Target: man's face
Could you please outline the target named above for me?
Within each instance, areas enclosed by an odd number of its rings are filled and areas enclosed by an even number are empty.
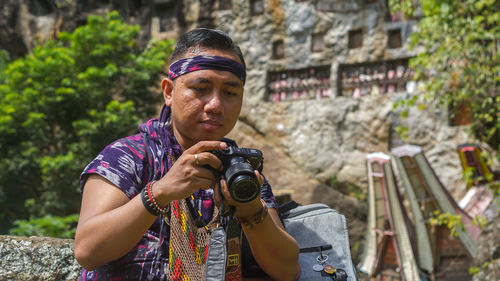
[[[175,136],[184,150],[198,142],[204,140],[219,140],[232,130],[238,118],[241,109],[243,97],[243,82],[235,75],[229,71],[211,70],[199,70],[184,74],[175,79],[175,83],[166,78],[162,82],[162,87],[166,105],[171,107],[172,113],[173,130]],[[235,54],[211,49],[205,49],[195,54],[188,52],[184,58],[202,55],[214,55],[229,58],[241,63],[239,59]]]

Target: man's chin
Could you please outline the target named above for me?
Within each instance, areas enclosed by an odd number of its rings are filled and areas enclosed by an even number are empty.
[[[213,133],[209,133],[201,134],[197,137],[195,139],[199,141],[219,141],[226,135],[219,132],[215,132]]]

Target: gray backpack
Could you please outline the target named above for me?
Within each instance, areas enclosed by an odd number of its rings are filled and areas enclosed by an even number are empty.
[[[341,214],[325,205],[319,203],[301,206],[292,200],[280,206],[279,209],[280,216],[287,232],[296,239],[300,249],[299,260],[301,268],[301,275],[299,280],[324,280],[353,281],[357,280],[356,272],[352,262],[349,244],[348,233],[345,217]]]

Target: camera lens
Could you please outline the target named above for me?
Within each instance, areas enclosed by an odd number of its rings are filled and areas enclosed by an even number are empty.
[[[259,188],[258,183],[255,178],[255,175],[253,178],[249,176],[244,174],[245,175],[240,175],[235,178],[232,183],[230,189],[231,196],[238,202],[248,202],[254,200],[258,196]]]
[[[237,201],[242,203],[251,201],[257,197],[260,190],[258,181],[253,168],[250,164],[246,162],[244,158],[240,157],[235,157],[230,160],[230,165],[225,174],[229,190],[233,199]]]

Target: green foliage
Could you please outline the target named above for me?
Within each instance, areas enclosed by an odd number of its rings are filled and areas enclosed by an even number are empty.
[[[326,184],[331,187],[342,193],[355,198],[360,201],[365,201],[367,196],[366,192],[357,186],[347,182],[342,182],[338,181],[337,176],[335,173],[334,175],[329,178]]]
[[[454,215],[449,213],[441,213],[437,210],[433,212],[433,216],[429,218],[429,221],[431,225],[438,225],[436,226],[446,225],[450,231],[450,236],[455,237],[457,237],[459,232],[464,232],[465,228],[461,220],[461,215],[457,214],[458,215]]]
[[[400,135],[402,140],[406,142],[408,141],[409,135],[409,128],[406,126],[398,125],[396,128],[396,132]]]
[[[485,217],[481,215],[477,215],[472,218],[472,225],[474,225],[480,227],[482,229],[484,229],[486,227],[487,221]]]
[[[479,267],[476,267],[472,266],[474,267],[469,267],[468,271],[470,275],[476,275],[480,271]]]
[[[14,221],[15,227],[9,230],[9,234],[13,235],[22,236],[46,236],[62,238],[74,238],[76,227],[78,220],[79,215],[72,215],[64,217],[58,217],[50,215],[46,215],[40,218],[28,220],[18,220]]]
[[[8,65],[9,60],[9,56],[6,50],[0,50],[0,72],[3,72]]]
[[[473,118],[471,129],[476,138],[491,145],[495,149],[500,150],[500,50],[500,0],[466,0],[462,1],[454,0],[421,0],[420,3],[423,16],[420,20],[416,29],[410,38],[411,46],[420,49],[418,56],[410,61],[410,66],[416,70],[416,78],[424,82],[424,92],[417,104],[428,104],[432,103],[449,108],[466,105],[472,114]],[[392,10],[399,10],[406,14],[413,14],[417,8],[412,0],[389,0]]]
[[[30,55],[11,62],[2,69],[5,55],[0,52],[0,233],[5,233],[15,220],[42,217],[48,215],[65,216],[78,212],[80,203],[79,175],[87,163],[110,142],[136,131],[138,123],[152,117],[161,101],[161,95],[155,86],[159,79],[159,74],[172,50],[173,42],[169,41],[152,42],[142,51],[136,43],[140,27],[124,24],[117,12],[112,12],[105,17],[89,16],[87,25],[79,27],[72,33],[61,33],[58,39],[36,47]]]
[[[478,274],[480,272],[481,268],[476,266],[471,266],[473,267],[469,267],[469,274],[474,275]],[[483,270],[485,270],[489,268],[490,264],[490,263],[486,261],[481,265],[483,266],[481,266]]]

